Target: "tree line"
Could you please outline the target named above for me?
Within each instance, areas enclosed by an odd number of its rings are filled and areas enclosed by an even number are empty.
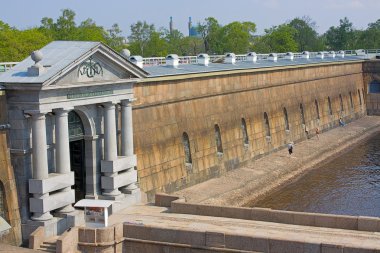
[[[127,39],[123,36],[118,24],[114,24],[110,29],[106,29],[96,24],[94,20],[89,18],[78,24],[75,21],[75,12],[69,9],[64,9],[59,17],[55,20],[48,17],[42,18],[40,26],[27,29],[19,30],[0,20],[0,62],[7,61],[20,61],[30,54],[30,52],[39,48],[54,40],[101,41],[120,53],[123,48],[128,48],[132,55],[140,55],[144,57],[154,57],[165,56],[170,53],[181,55],[196,55],[200,53],[217,54],[223,54],[227,52],[242,54],[252,51],[259,53],[312,51],[369,48],[380,48],[380,19],[373,23],[368,24],[367,29],[356,29],[347,17],[340,19],[338,26],[332,26],[323,34],[318,34],[316,22],[309,17],[297,17],[283,24],[265,29],[262,35],[256,35],[256,24],[252,22],[232,22],[226,25],[220,24],[216,18],[209,17],[197,24],[196,29],[199,35],[195,37],[186,36],[178,30],[170,31],[164,28],[157,29],[153,24],[149,24],[145,21],[139,21],[131,25],[130,34]]]

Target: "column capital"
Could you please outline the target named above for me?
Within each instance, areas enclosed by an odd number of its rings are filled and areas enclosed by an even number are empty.
[[[25,117],[28,118],[31,116],[34,118],[42,116],[44,116],[51,111],[32,110],[24,110],[23,112]]]
[[[57,113],[58,111],[58,113],[61,112],[68,112],[75,109],[73,108],[75,107],[67,107],[63,108],[57,108],[53,109],[53,112]]]
[[[124,106],[131,106],[132,102],[138,100],[136,98],[133,98],[129,99],[121,100],[121,105]]]
[[[106,108],[113,107],[111,106],[116,106],[118,103],[118,101],[109,101],[101,104]]]

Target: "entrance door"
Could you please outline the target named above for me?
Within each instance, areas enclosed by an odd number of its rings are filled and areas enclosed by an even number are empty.
[[[80,200],[85,198],[85,178],[84,157],[84,141],[82,138],[81,140],[71,141],[70,144],[70,156],[71,170],[74,171],[75,179],[75,183],[74,187],[75,191],[75,200],[76,202]]]
[[[68,115],[69,136],[70,140],[70,160],[71,170],[74,171],[75,179],[74,190],[75,188],[75,200],[76,202],[80,200],[85,198],[86,186],[85,160],[85,143],[83,138],[84,134],[83,124],[80,117],[75,111],[71,111]]]

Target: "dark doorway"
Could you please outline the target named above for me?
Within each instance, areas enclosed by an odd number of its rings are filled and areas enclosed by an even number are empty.
[[[70,143],[70,161],[71,169],[74,173],[75,177],[75,182],[74,186],[75,194],[75,200],[76,202],[80,200],[85,198],[86,188],[86,182],[85,159],[85,143],[83,138],[84,136],[84,130],[82,122],[79,116],[75,111],[71,111],[68,116],[69,133]]]
[[[84,141],[82,138],[81,140],[71,141],[70,144],[70,158],[71,170],[74,171],[75,179],[74,190],[75,188],[75,200],[76,202],[80,200],[85,198],[85,178],[84,157]]]

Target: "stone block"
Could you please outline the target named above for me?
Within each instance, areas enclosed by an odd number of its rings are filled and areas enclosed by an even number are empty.
[[[167,207],[171,207],[171,202],[179,199],[181,197],[177,196],[170,195],[163,193],[156,193],[155,196],[155,206]]]
[[[251,220],[266,221],[271,221],[272,219],[272,210],[267,208],[256,208],[256,207],[251,209]]]
[[[251,212],[252,212],[251,208],[237,207],[222,207],[221,210],[221,216],[224,217],[239,219],[245,219],[250,220],[251,218]]]
[[[302,242],[290,241],[275,239],[269,239],[269,252],[274,253],[303,253],[307,251],[304,251],[304,243]]]
[[[75,195],[74,190],[69,190],[71,191],[62,192],[58,192],[50,195],[42,199],[32,198],[29,199],[30,205],[30,211],[32,212],[45,213],[65,206],[71,204],[75,202]]]
[[[376,253],[380,252],[378,250],[368,249],[361,249],[349,247],[344,247],[343,252],[344,253]]]
[[[336,228],[336,216],[334,215],[322,214],[318,214],[316,215],[315,216],[315,226],[324,227],[332,228]]]
[[[50,173],[48,178],[40,180],[41,179],[29,179],[29,193],[32,193],[43,194],[70,187],[75,184],[74,183],[74,172],[70,171],[72,172],[70,172],[66,174]]]
[[[223,233],[216,232],[212,232],[206,231],[205,234],[205,246],[207,247],[211,247],[224,248],[225,246],[225,234]]]
[[[145,239],[145,240],[149,239],[152,232],[152,228],[148,226],[144,226],[143,224],[134,224],[126,222],[123,225],[123,236],[129,238],[141,239]]]
[[[358,228],[358,217],[352,216],[341,215],[337,217],[336,218],[336,226],[337,228],[353,230],[357,230]]]
[[[103,176],[101,178],[101,183],[102,189],[114,189],[134,183],[137,181],[137,171],[135,170],[130,170],[125,172],[117,174],[117,175],[113,177]]]
[[[321,253],[344,253],[343,248],[342,246],[336,245],[325,244],[321,244]]]
[[[95,243],[96,241],[96,229],[92,228],[86,228],[80,227],[78,231],[78,242],[91,243]]]
[[[131,168],[132,168],[137,165],[136,155],[131,155],[133,156],[123,157],[118,157],[118,159],[113,161],[109,161],[101,160],[101,172],[112,173],[113,173]]]
[[[229,249],[243,250],[248,251],[265,252],[269,252],[269,248],[268,239],[266,238],[262,238],[250,237],[238,235],[225,234],[225,247]]]
[[[205,246],[206,242],[205,239],[206,241],[205,233],[200,231],[193,231],[181,230],[177,230],[178,234],[176,236],[176,243],[186,244],[193,245]]]
[[[358,219],[358,230],[361,231],[366,231],[377,232],[378,230],[378,224],[380,219],[379,218],[371,217],[359,216]]]
[[[311,226],[315,226],[315,214],[309,213],[295,213],[294,216],[294,223],[292,224],[298,225]]]
[[[273,210],[272,211],[272,217],[271,221],[274,222],[290,224],[293,224],[294,222],[294,213],[289,211]]]
[[[109,242],[113,242],[115,238],[114,237],[114,228],[112,225],[111,227],[101,228],[96,229],[96,242],[99,243]]]

